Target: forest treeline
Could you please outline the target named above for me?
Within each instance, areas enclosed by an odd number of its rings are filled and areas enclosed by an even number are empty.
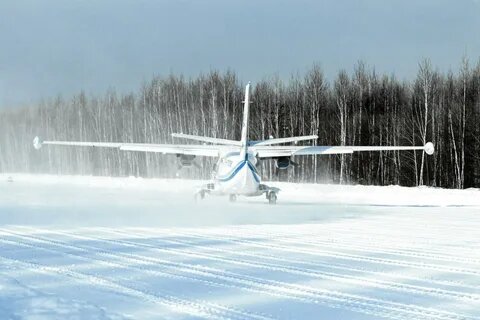
[[[306,73],[293,75],[286,81],[273,77],[253,84],[250,126],[250,140],[259,140],[268,138],[318,134],[316,145],[421,145],[432,140],[436,149],[434,156],[428,156],[423,152],[405,151],[367,152],[348,155],[294,157],[299,164],[278,175],[273,161],[262,161],[260,171],[264,179],[303,182],[326,182],[387,185],[392,184],[409,186],[424,185],[453,188],[480,187],[480,62],[472,66],[465,57],[456,72],[443,73],[434,69],[428,59],[420,62],[416,77],[410,81],[400,81],[393,75],[379,74],[360,61],[352,72],[340,71],[333,81],[327,81],[320,67],[314,64]],[[173,177],[177,171],[178,162],[175,156],[149,153],[124,152],[112,149],[45,146],[39,150],[32,148],[32,138],[37,135],[46,140],[71,140],[150,143],[189,143],[188,141],[174,140],[170,134],[176,132],[239,140],[240,135],[244,86],[233,71],[214,72],[189,79],[182,76],[155,77],[134,93],[123,94],[110,90],[102,96],[87,96],[82,92],[70,98],[59,97],[43,101],[32,107],[0,110],[0,172],[31,172],[38,173],[156,177]],[[191,178],[210,178],[214,159],[197,158],[197,163],[201,166],[182,170],[182,175]]]

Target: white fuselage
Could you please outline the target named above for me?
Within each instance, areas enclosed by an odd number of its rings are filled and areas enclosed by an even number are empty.
[[[257,158],[251,153],[246,152],[246,156],[241,155],[241,152],[231,152],[221,156],[217,165],[217,170],[214,178],[215,184],[215,193],[224,194],[231,194],[249,196],[259,195],[259,190],[261,179],[256,169]]]

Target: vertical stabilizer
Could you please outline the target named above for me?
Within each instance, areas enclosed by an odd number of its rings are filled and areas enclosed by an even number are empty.
[[[242,159],[246,159],[247,155],[248,143],[248,128],[249,110],[249,106],[250,100],[249,96],[250,92],[250,81],[246,86],[245,92],[244,107],[244,108],[241,137],[241,150],[240,155]]]

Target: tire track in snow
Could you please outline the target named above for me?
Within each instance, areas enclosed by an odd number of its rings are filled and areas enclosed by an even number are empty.
[[[122,284],[118,281],[113,281],[103,277],[84,273],[73,270],[71,268],[47,266],[38,263],[4,257],[0,255],[0,260],[12,264],[20,265],[32,272],[53,273],[84,282],[93,285],[99,285],[112,291],[113,292],[135,297],[167,307],[172,311],[179,313],[187,314],[194,317],[201,317],[207,319],[231,319],[236,320],[251,319],[266,320],[273,319],[269,317],[246,312],[206,301],[197,301],[189,299],[183,299],[167,293],[161,294],[147,290],[143,290],[135,286]],[[130,267],[113,263],[99,259],[95,259],[29,244],[18,241],[13,241],[0,238],[0,242],[12,244],[16,246],[26,247],[35,250],[42,250],[72,257],[79,260],[100,262],[110,267],[123,267],[131,270]],[[75,249],[72,245],[70,249]]]
[[[450,290],[414,285],[404,284],[390,281],[357,276],[352,276],[330,272],[323,272],[318,270],[306,268],[300,268],[292,266],[282,266],[277,262],[291,263],[291,261],[272,256],[261,255],[257,254],[248,254],[249,250],[224,250],[212,247],[198,245],[194,242],[190,242],[183,240],[161,239],[161,241],[165,243],[186,245],[199,249],[222,253],[220,257],[206,253],[199,253],[199,251],[193,251],[186,249],[182,249],[171,251],[173,249],[165,248],[159,249],[158,246],[122,240],[118,240],[113,243],[117,244],[121,242],[125,245],[130,246],[140,247],[153,250],[161,250],[168,253],[179,254],[205,259],[209,259],[232,264],[278,271],[321,279],[325,279],[354,284],[368,285],[373,287],[391,290],[399,292],[406,292],[445,298],[450,298],[476,302],[480,301],[480,295]],[[365,272],[377,276],[386,275],[386,272],[374,272],[364,269],[338,266],[334,269],[339,269],[345,271]],[[434,281],[410,277],[402,278],[411,281],[420,281],[439,285],[447,285],[452,286],[452,283],[443,281]],[[250,257],[256,260],[253,262],[246,260],[232,259],[224,256],[232,255],[232,254]],[[295,263],[303,263],[317,267],[321,265],[328,268],[332,268],[332,264],[312,263],[295,260]],[[96,228],[96,230],[101,230],[108,233],[124,236],[126,234],[117,231],[103,228]],[[259,258],[274,260],[274,264],[259,261]],[[477,286],[463,286],[469,289],[478,290]],[[98,241],[103,241],[106,239],[96,238],[88,239]],[[70,234],[48,231],[54,233],[73,236]],[[130,233],[128,235],[138,237],[139,235]],[[218,238],[212,237],[210,239],[216,240]],[[457,282],[454,286],[461,286]],[[145,233],[140,236],[144,237]]]
[[[0,255],[0,260],[3,264],[12,265],[34,273],[54,274],[78,281],[86,283],[90,285],[103,287],[113,292],[142,299],[142,300],[162,305],[169,308],[172,311],[196,317],[202,317],[210,319],[247,319],[241,317],[229,318],[231,317],[224,318],[224,312],[219,312],[211,307],[207,307],[202,303],[196,303],[192,301],[183,300],[173,296],[160,295],[120,284],[116,282],[98,276],[81,273],[64,267],[60,267],[46,266],[41,264],[15,259],[7,258]]]
[[[304,302],[317,304],[322,303],[321,299],[328,300],[327,306],[337,308],[347,309],[371,315],[386,317],[392,319],[423,319],[427,318],[432,319],[475,319],[471,317],[459,315],[445,311],[421,307],[414,305],[398,303],[385,300],[370,298],[362,296],[312,288],[300,285],[295,285],[277,281],[261,279],[203,267],[203,268],[186,264],[158,260],[140,256],[140,260],[130,258],[129,262],[141,263],[147,260],[153,260],[150,264],[157,265],[161,263],[185,268],[184,272],[193,272],[199,275],[212,277],[212,280],[222,279],[219,285],[226,285],[226,281],[235,283],[233,288],[246,290],[270,295],[282,298],[288,298]],[[68,245],[63,245],[54,241],[35,239],[35,237],[19,235],[21,237],[36,241],[71,249],[83,251],[89,251],[85,248]],[[95,238],[79,236],[77,237],[92,241],[99,241]],[[93,247],[92,249],[96,252],[100,251],[105,253],[105,249]],[[142,269],[139,271],[154,273],[157,271]],[[113,258],[119,258],[120,254],[113,254]],[[190,279],[199,281],[199,279],[192,278]],[[134,256],[129,253],[128,256]],[[132,268],[127,265],[126,268]]]
[[[443,227],[436,231],[432,231],[432,219],[438,218],[438,215],[429,215],[422,224],[421,217],[417,215],[415,218],[417,223],[413,226],[410,222],[406,223],[407,218],[397,219],[392,219],[392,216],[382,216],[381,221],[371,218],[354,222],[350,221],[346,224],[333,223],[323,224],[308,223],[295,226],[295,231],[302,231],[302,235],[312,232],[312,226],[315,230],[313,236],[318,236],[318,233],[335,233],[341,236],[340,239],[347,238],[352,234],[352,230],[356,230],[354,241],[359,241],[358,237],[367,234],[383,238],[379,240],[387,240],[394,247],[398,242],[392,241],[392,237],[401,237],[401,243],[403,244],[411,239],[413,234],[415,240],[422,240],[422,244],[432,244],[432,239],[447,240],[435,242],[435,245],[443,246],[439,253],[444,253],[451,250],[451,239],[446,239],[445,234],[469,235],[478,241],[478,227],[472,227],[470,232],[466,233],[462,228],[462,232],[455,232],[447,233],[451,228],[451,224],[455,221],[448,220],[447,230]],[[254,232],[256,235],[265,233],[265,226],[259,227],[255,226],[235,226],[233,231],[241,233],[244,237],[243,230],[248,234]],[[477,253],[477,246],[473,248],[464,246],[456,248],[455,255],[457,257],[459,250],[465,254],[465,258],[471,257],[472,253]],[[275,230],[281,230],[281,236],[285,236],[296,235],[288,227],[275,225]],[[385,225],[391,225],[396,227],[392,230],[387,233],[383,232],[385,229]],[[429,247],[427,250],[437,250]],[[399,221],[404,223],[399,226]],[[426,230],[430,233],[425,235]],[[379,239],[374,239],[378,242]]]
[[[335,263],[323,264],[319,262],[314,263],[303,260],[295,259],[295,263],[305,264],[315,266],[320,265],[324,265],[324,266],[347,271],[362,272],[371,274],[382,275],[387,275],[411,281],[421,281],[439,285],[454,286],[459,286],[465,288],[476,290],[480,290],[480,286],[470,285],[462,282],[449,280],[437,279],[427,279],[417,278],[409,276],[397,274],[393,274],[383,271],[373,271],[364,267],[353,267],[349,264]],[[219,240],[218,236],[201,234],[188,233],[179,231],[175,231],[174,234],[178,236],[204,240],[206,239],[215,240]],[[240,243],[244,238],[235,237],[227,238],[224,236],[220,235],[222,243],[229,243],[244,246],[245,251],[253,246],[249,244]],[[128,235],[134,235],[140,239],[145,239],[145,234],[141,234],[129,232]],[[277,259],[276,255],[263,254],[264,256],[273,259]],[[168,241],[181,241],[188,243],[196,243],[195,241],[191,242],[184,240],[172,240],[168,239]],[[245,253],[236,251],[230,254],[243,254]],[[112,233],[123,234],[116,231],[109,231]],[[167,241],[164,239],[155,239],[161,241]],[[253,245],[254,248],[259,246]],[[207,248],[209,247],[203,246],[203,247]]]
[[[445,253],[444,251],[440,253],[432,253],[432,250],[423,249],[419,250],[404,248],[387,249],[378,245],[378,239],[374,244],[356,239],[352,239],[352,241],[348,242],[340,236],[337,238],[319,239],[318,234],[312,233],[308,234],[302,233],[302,238],[308,238],[313,240],[300,240],[293,238],[299,235],[297,234],[284,235],[284,234],[259,232],[255,235],[265,236],[265,239],[284,242],[293,243],[300,245],[307,245],[317,247],[333,246],[356,251],[364,251],[415,258],[421,258],[449,262],[456,262],[468,264],[480,264],[480,259],[469,257],[462,257]]]
[[[370,257],[357,254],[351,254],[339,252],[332,250],[323,249],[319,250],[315,250],[297,247],[292,247],[274,243],[270,243],[266,244],[262,242],[236,237],[233,237],[223,234],[217,234],[216,236],[221,237],[222,240],[227,239],[237,243],[250,245],[254,247],[272,250],[272,249],[292,253],[299,253],[313,256],[324,257],[328,257],[347,260],[380,264],[401,267],[408,267],[420,269],[433,270],[442,272],[466,275],[480,276],[480,269],[462,268],[451,267],[429,263],[418,263],[392,259]],[[281,241],[287,243],[289,241]],[[196,234],[200,237],[202,235]]]
[[[474,290],[478,290],[480,286],[471,285],[460,281],[440,279],[427,279],[415,278],[407,275],[393,274],[383,271],[371,271],[371,269],[363,267],[358,267],[352,268],[350,264],[338,263],[328,263],[329,267],[339,268],[343,270],[359,272],[364,272],[372,274],[395,276],[397,278],[416,281],[417,280],[440,285],[460,287],[466,288]],[[207,239],[216,240],[221,239],[221,242],[244,246],[246,248],[254,247],[264,249],[268,249],[268,251],[272,251],[270,246],[264,246],[264,242],[255,241],[246,243],[244,237],[248,237],[249,235],[245,233],[242,237],[234,236],[225,236],[224,234],[208,232],[200,233],[192,232],[188,228],[187,231],[175,231],[175,235],[185,237],[204,240]],[[300,260],[295,261],[311,265],[312,263]],[[139,236],[141,237],[145,238],[145,233]],[[137,230],[140,228],[132,228],[131,230]],[[145,231],[142,227],[140,230]],[[266,256],[273,257],[272,255],[268,255]],[[288,249],[292,247],[284,247]],[[129,234],[133,234],[130,231]],[[154,234],[152,235],[156,236],[158,235]],[[163,238],[162,241],[166,241]]]
[[[439,265],[434,263],[418,261],[413,262],[395,259],[390,257],[382,258],[384,260],[374,259],[353,253],[355,257],[348,253],[340,252],[338,255],[336,249],[349,249],[349,246],[338,246],[333,242],[328,245],[325,244],[323,249],[316,250],[317,247],[305,247],[312,244],[308,242],[288,241],[279,241],[271,246],[269,245],[265,246],[265,242],[268,242],[268,238],[264,241],[259,241],[245,240],[239,237],[235,238],[228,238],[222,237],[223,242],[242,244],[246,248],[250,247],[278,249],[284,251],[286,250],[291,252],[312,254],[318,256],[327,256],[344,260],[352,259],[358,261],[365,261],[371,263],[381,263],[394,266],[399,265],[418,268],[434,270],[451,273],[475,275],[476,276],[480,275],[480,269],[466,267],[458,268],[454,265]],[[430,279],[428,281],[434,283],[451,286],[458,286],[478,290],[479,286],[470,284],[455,280],[448,280],[444,279],[440,280]],[[212,239],[217,239],[217,236],[194,235],[186,233],[178,233],[178,235],[201,239],[209,238]],[[396,254],[392,252],[375,250],[370,253],[380,254],[384,253],[389,254]],[[456,262],[463,263],[466,262],[458,259],[445,259],[446,262]],[[344,266],[349,265],[345,263],[337,263],[337,265]],[[415,253],[410,255],[403,255],[410,257],[416,257]],[[336,250],[329,250],[328,247],[334,247]],[[367,272],[368,268],[361,268]],[[290,248],[299,248],[303,248],[299,250]],[[283,242],[288,245],[282,245]],[[398,263],[395,261],[401,261]],[[386,273],[382,271],[380,273]],[[364,252],[369,252],[364,250]]]
[[[335,244],[359,248],[361,250],[365,247],[383,250],[387,253],[395,254],[395,251],[390,252],[391,248],[395,248],[399,252],[407,255],[413,253],[418,254],[427,258],[438,259],[449,261],[453,260],[464,263],[469,263],[480,264],[480,259],[472,259],[473,250],[468,250],[465,256],[459,256],[458,250],[454,251],[456,254],[446,254],[446,252],[452,251],[451,242],[451,238],[448,242],[449,247],[438,250],[431,248],[432,244],[432,239],[439,239],[435,235],[429,236],[427,242],[430,246],[426,248],[423,246],[413,251],[411,247],[418,246],[418,237],[417,234],[421,232],[425,233],[425,230],[414,230],[410,227],[407,234],[402,232],[398,233],[385,235],[377,232],[374,226],[368,226],[375,230],[363,230],[371,236],[365,240],[358,236],[363,232],[356,233],[354,237],[350,236],[351,230],[344,228],[339,230],[334,226],[330,226],[325,230],[319,230],[334,236]],[[323,244],[327,241],[320,238],[318,229],[312,232],[311,227],[301,226],[293,233],[265,232],[265,230],[255,230],[255,235],[265,236],[269,238],[288,238],[297,236],[301,232],[303,243],[315,245],[318,240]],[[405,247],[405,241],[412,238],[412,234],[417,242],[409,247]],[[240,232],[249,230],[241,226],[235,229]],[[378,244],[388,242],[388,250]],[[403,241],[394,241],[393,239],[400,237]],[[314,241],[304,240],[303,239],[313,239]],[[475,240],[479,240],[478,235]],[[397,245],[401,242],[401,246]],[[476,236],[478,233],[474,233]]]
[[[178,244],[212,252],[221,253],[219,257],[205,253],[194,252],[204,258],[218,260],[222,262],[234,264],[245,264],[251,267],[262,268],[294,274],[306,276],[314,278],[325,279],[352,284],[364,285],[401,292],[405,292],[438,297],[458,299],[476,302],[480,302],[480,295],[461,292],[453,290],[448,290],[416,285],[404,284],[390,281],[358,276],[347,275],[335,272],[328,272],[307,268],[300,268],[288,265],[282,265],[278,263],[293,263],[292,261],[269,255],[261,254],[251,254],[246,250],[228,250],[198,245],[194,242],[184,241],[185,240],[159,239],[162,243]],[[333,269],[339,269],[344,271],[367,272],[374,275],[383,275],[386,273],[375,272],[347,267],[333,267]],[[295,260],[293,262],[318,267],[320,266],[332,269],[332,265],[325,263],[312,263]],[[157,249],[157,246],[133,242],[127,242],[127,244],[152,249]],[[253,258],[254,261],[226,258],[231,255]],[[121,235],[125,234],[113,230],[105,232]],[[275,261],[275,264],[259,261],[259,259]],[[423,279],[409,277],[408,280],[427,281]],[[181,251],[192,254],[192,250]],[[475,290],[479,287],[471,287]],[[140,235],[134,234],[138,237]],[[435,283],[431,281],[426,282]]]

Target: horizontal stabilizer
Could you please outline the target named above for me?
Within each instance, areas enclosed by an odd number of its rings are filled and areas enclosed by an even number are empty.
[[[237,146],[241,146],[241,142],[240,141],[224,139],[208,137],[192,135],[180,133],[172,133],[172,137],[177,138],[181,138],[198,141],[210,143],[214,144],[227,145]]]
[[[269,145],[285,143],[298,142],[298,141],[313,140],[318,139],[318,135],[312,135],[308,136],[291,137],[283,138],[274,138],[266,140],[253,142],[252,145],[258,146],[265,145]]]

